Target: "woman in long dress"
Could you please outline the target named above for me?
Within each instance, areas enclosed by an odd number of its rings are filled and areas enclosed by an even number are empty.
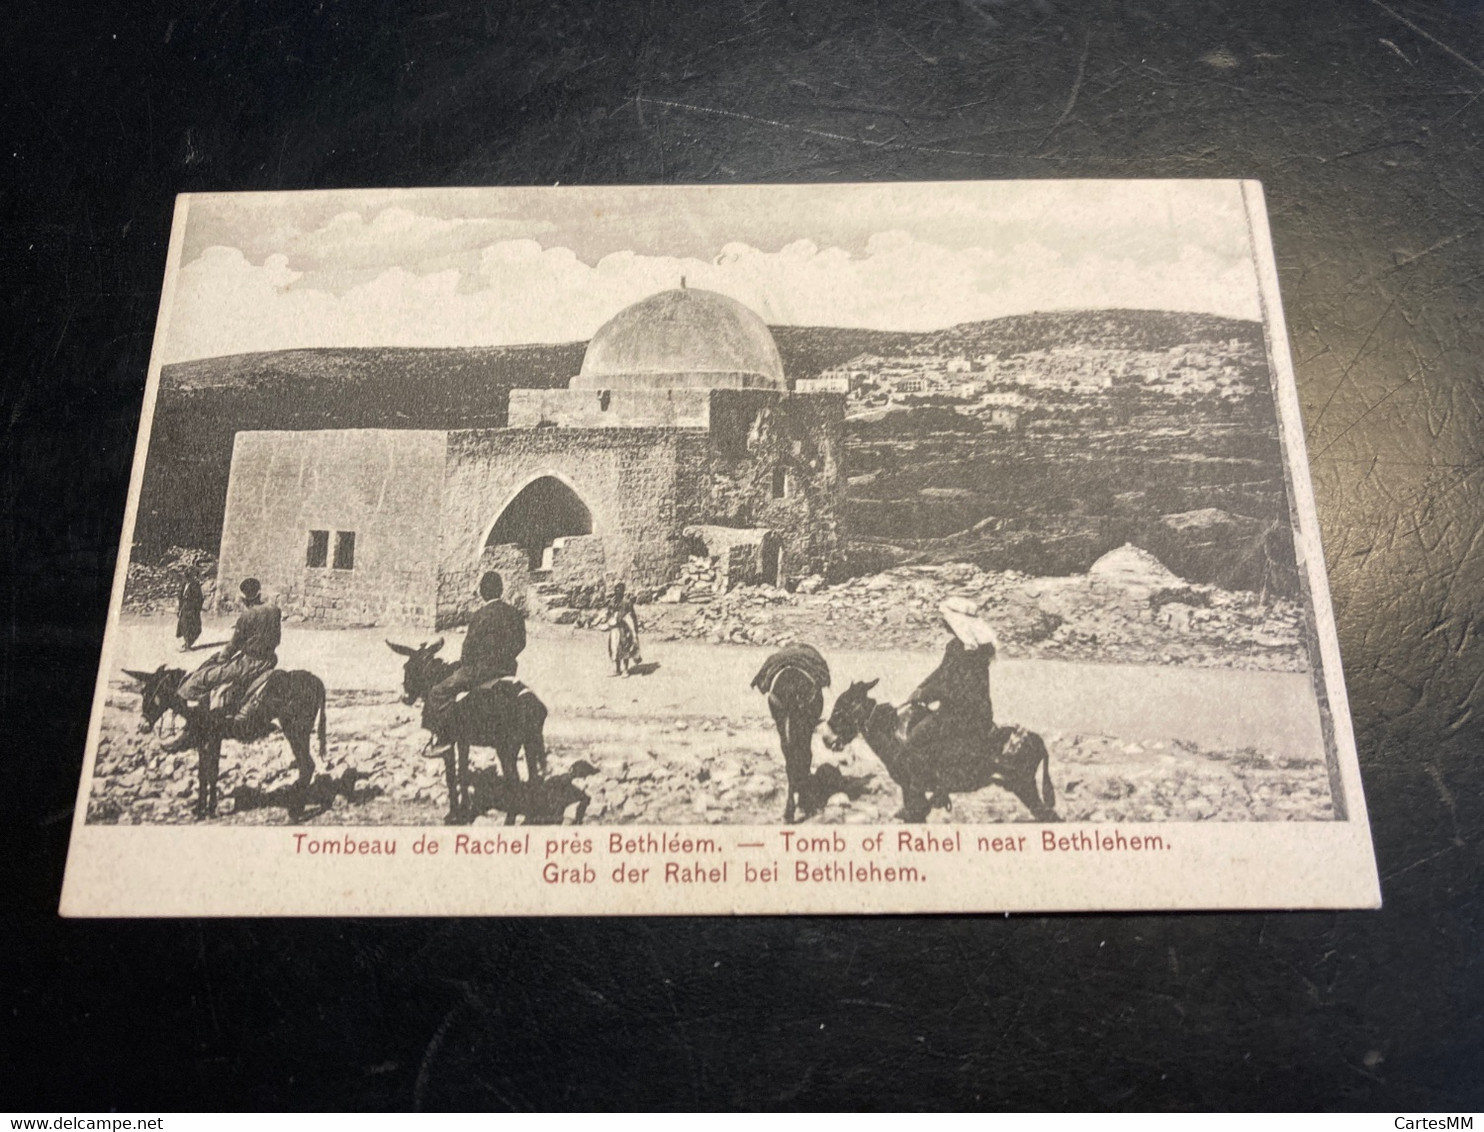
[[[180,651],[190,651],[202,632],[201,614],[204,604],[204,596],[200,582],[188,568],[184,573],[177,595],[177,622],[175,634],[181,641]]]

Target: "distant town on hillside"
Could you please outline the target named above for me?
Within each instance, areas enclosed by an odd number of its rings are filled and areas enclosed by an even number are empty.
[[[863,571],[911,561],[963,561],[1032,573],[1075,573],[1124,541],[1148,548],[1182,575],[1247,589],[1286,593],[1296,584],[1282,465],[1262,328],[1257,322],[1178,312],[1104,310],[1034,313],[922,332],[784,326],[772,328],[788,379],[795,391],[832,391],[847,395],[847,509],[853,569]],[[211,358],[163,369],[135,538],[135,560],[148,561],[173,547],[216,549],[235,432],[265,429],[500,427],[510,387],[562,387],[581,367],[583,343],[464,349],[311,349]]]

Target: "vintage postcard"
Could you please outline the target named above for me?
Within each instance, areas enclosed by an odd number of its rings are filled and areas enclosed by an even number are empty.
[[[198,195],[179,199],[61,906],[65,915],[620,914],[1375,907],[1379,894],[1261,188],[1238,181],[1048,181],[979,183],[424,190]]]

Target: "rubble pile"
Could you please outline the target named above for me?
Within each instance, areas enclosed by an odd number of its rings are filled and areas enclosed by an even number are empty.
[[[691,556],[682,567],[676,583],[670,590],[678,589],[682,600],[693,602],[709,600],[721,588],[719,582],[720,573],[717,559],[704,556]],[[666,600],[663,595],[660,600]]]
[[[801,599],[785,590],[770,586],[741,586],[695,607],[690,616],[690,632],[681,634],[705,639],[715,643],[741,643],[777,645],[800,638],[790,612],[799,606]]]
[[[537,582],[526,596],[528,615],[556,624],[569,625],[579,628],[596,628],[607,622],[606,593],[585,596],[585,600],[574,600],[574,594],[569,590],[550,582]],[[719,588],[719,567],[716,559],[703,556],[691,556],[682,567],[674,583],[658,591],[636,591],[634,595],[641,603],[648,601],[662,605],[703,604],[712,601]]]
[[[1014,571],[987,571],[968,563],[902,566],[831,585],[808,578],[792,592],[768,586],[745,586],[694,605],[687,596],[647,607],[648,631],[661,638],[697,638],[719,643],[777,645],[794,639],[834,648],[936,650],[944,637],[938,606],[949,597],[969,598],[996,629],[1006,656],[1127,663],[1178,664],[1298,671],[1307,668],[1300,610],[1285,599],[1262,602],[1257,594],[1185,582],[1145,551],[1128,545],[1104,555],[1087,574],[1055,578],[1033,577]]]
[[[207,610],[211,609],[215,602],[217,558],[205,550],[172,546],[152,565],[131,558],[127,571],[123,601],[124,610],[138,614],[175,613],[183,570],[190,569],[201,583]]]

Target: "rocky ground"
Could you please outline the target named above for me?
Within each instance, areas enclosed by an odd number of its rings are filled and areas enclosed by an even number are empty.
[[[640,612],[650,636],[659,639],[695,638],[720,643],[776,644],[803,639],[820,647],[935,649],[943,637],[937,606],[951,595],[972,599],[997,631],[1008,656],[1284,671],[1307,671],[1300,609],[1292,602],[1184,582],[1143,551],[1127,545],[1102,557],[1087,574],[1059,578],[1033,577],[1012,571],[990,573],[970,564],[904,566],[828,586],[819,578],[807,579],[792,592],[768,586],[745,586],[720,595],[713,590],[714,573],[695,561],[680,582]]]
[[[715,643],[775,645],[802,639],[822,648],[937,650],[944,635],[937,608],[948,597],[969,597],[997,630],[1006,655],[1031,658],[1299,672],[1309,669],[1300,608],[1291,601],[1185,582],[1140,548],[1126,545],[1104,556],[1084,575],[1040,578],[1011,571],[986,571],[967,563],[902,566],[830,585],[818,577],[805,578],[793,591],[773,586],[744,586],[717,593],[715,563],[694,557],[683,568],[677,581],[639,608],[647,639],[661,641],[693,639]],[[173,548],[156,564],[130,563],[124,605],[132,614],[173,613],[181,566],[196,569],[211,607],[215,560],[199,551]],[[605,620],[603,609],[574,607],[551,585],[537,585],[529,594],[532,615],[552,624],[591,629]]]
[[[123,606],[131,612],[144,614],[175,613],[179,590],[186,570],[190,570],[201,583],[207,610],[211,608],[215,600],[217,558],[209,552],[190,548],[171,547],[155,562],[130,561],[126,576]]]
[[[652,645],[660,666],[651,676],[609,679],[600,636],[543,626],[535,631],[521,670],[552,708],[548,737],[554,774],[584,758],[597,772],[580,783],[592,800],[586,821],[599,824],[778,823],[782,816],[786,781],[775,732],[762,699],[746,685],[765,650],[688,642]],[[1050,728],[1041,720],[1073,717],[1066,705],[1082,685],[1076,667],[1028,664],[1004,676],[1003,715],[1038,725],[1049,749],[1059,814],[1069,821],[1315,820],[1331,815],[1327,773],[1317,747],[1290,738],[1293,728],[1262,715],[1248,727],[1235,715],[1187,738],[1149,738],[1171,724],[1151,720],[1139,736],[1106,733],[1085,713],[1073,729]],[[420,824],[440,822],[448,806],[441,762],[426,758],[416,711],[398,700],[399,665],[374,632],[288,629],[284,665],[325,672],[330,687],[327,756],[320,765],[304,821],[316,824]],[[195,795],[195,755],[162,753],[162,735],[137,733],[139,696],[122,677],[110,685],[88,811],[93,821],[135,824],[188,822]],[[286,742],[276,734],[255,744],[225,744],[219,822],[280,825],[288,820],[286,789],[295,778]],[[835,765],[843,788],[810,821],[829,823],[889,823],[900,805],[900,794],[872,753],[858,742],[840,754],[816,745],[815,766]],[[932,657],[919,653],[830,653],[840,684],[850,675],[881,674],[883,694],[898,699]],[[956,799],[952,813],[936,811],[933,822],[1023,822],[1031,816],[1012,795],[994,787]],[[179,656],[169,651],[169,618],[128,619],[119,664],[142,669]],[[1232,701],[1260,699],[1271,682],[1294,679],[1276,674],[1232,672]],[[1072,682],[1058,700],[1036,697],[1063,671]],[[1166,712],[1178,722],[1189,712],[1176,702]],[[478,751],[475,766],[493,764],[491,752]],[[224,623],[208,625],[208,637],[220,636]],[[1147,670],[1163,686],[1172,678]],[[498,811],[478,820],[503,821]]]
[[[676,584],[639,608],[650,675],[623,680],[608,677],[596,610],[564,606],[559,595],[538,594],[521,671],[551,708],[548,738],[555,773],[583,758],[597,770],[580,784],[592,800],[586,820],[603,824],[781,821],[786,779],[766,704],[747,686],[768,646],[805,639],[829,655],[838,681],[885,675],[881,695],[898,700],[931,668],[945,638],[937,606],[950,595],[971,598],[1001,636],[1001,663],[994,671],[997,718],[1039,726],[1050,752],[1058,812],[1067,820],[1108,821],[1317,819],[1330,815],[1328,772],[1297,716],[1209,718],[1212,680],[1221,703],[1272,703],[1269,682],[1308,671],[1299,610],[1291,603],[1184,582],[1140,549],[1128,545],[1103,556],[1085,576],[1041,578],[961,564],[903,566],[833,584],[809,577],[791,591],[761,585],[717,593],[714,564],[692,559]],[[398,701],[398,663],[379,640],[397,631],[328,630],[289,624],[281,664],[321,672],[330,688],[328,753],[318,772],[305,821],[328,823],[426,823],[440,821],[448,805],[441,762],[427,759],[416,712]],[[194,754],[163,754],[160,737],[137,734],[138,695],[126,680],[110,686],[89,812],[95,822],[188,822],[196,788]],[[283,823],[293,770],[285,741],[277,734],[255,744],[226,744],[220,789],[222,822]],[[842,787],[811,820],[826,822],[890,822],[900,804],[899,793],[876,758],[858,743],[839,755],[816,746],[815,766],[835,765]],[[173,613],[175,567],[210,565],[181,551],[156,566],[131,566],[125,606],[135,612]],[[148,670],[164,660],[192,667],[204,654],[182,657],[170,649],[171,618],[129,615],[121,665]],[[933,821],[1016,821],[1030,816],[1009,793],[992,787],[933,814]],[[1080,702],[1111,673],[1119,690],[1088,710]],[[228,621],[208,619],[205,648],[224,637]],[[1149,705],[1133,720],[1114,709],[1129,702]],[[1177,694],[1171,687],[1215,668],[1201,682]]]

